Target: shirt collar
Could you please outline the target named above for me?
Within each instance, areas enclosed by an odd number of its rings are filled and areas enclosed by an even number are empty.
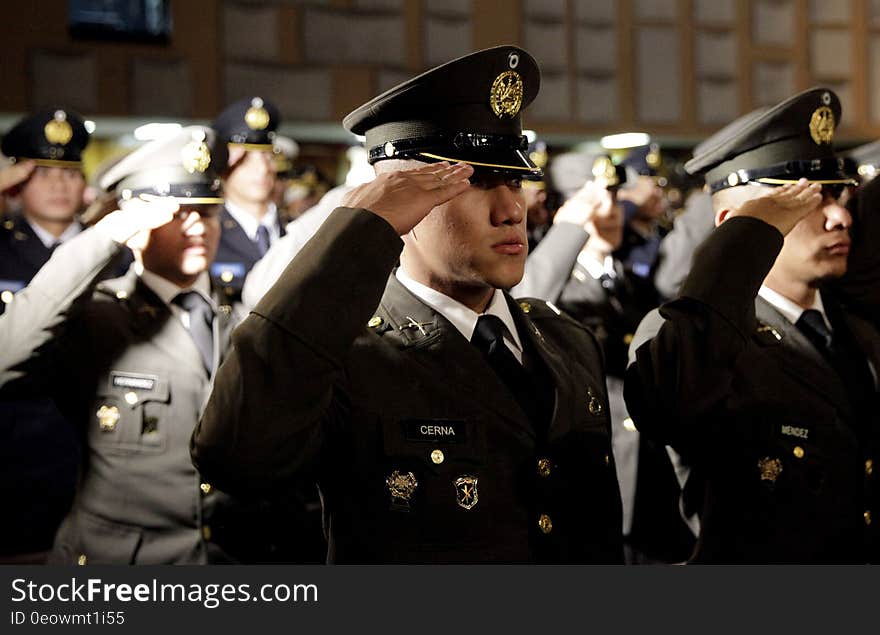
[[[207,300],[212,308],[216,307],[210,292],[210,279],[207,271],[202,272],[192,286],[188,288],[182,288],[153,272],[144,269],[138,268],[140,276],[145,285],[156,294],[165,305],[171,306],[175,297],[181,293],[192,290],[197,292]]]
[[[396,271],[395,275],[399,282],[423,302],[434,310],[442,315],[470,342],[473,335],[479,314],[457,301],[434,289],[420,283],[411,278],[401,265]],[[513,318],[502,290],[496,289],[491,301],[484,314],[494,315],[501,319],[507,330],[504,338],[512,343],[518,351],[522,351],[522,345]]]
[[[277,208],[274,202],[268,203],[266,212],[260,221],[243,208],[226,199],[224,203],[226,208],[230,214],[242,228],[248,237],[254,242],[257,238],[257,232],[260,225],[266,226],[272,235],[276,233],[278,224],[277,215]]]
[[[796,303],[770,288],[766,286],[762,285],[759,290],[758,295],[770,304],[794,325],[806,309],[802,308]],[[831,330],[831,326],[825,311],[820,292],[816,292],[812,308],[818,311],[821,315],[827,327]]]
[[[28,218],[24,219],[38,238],[48,250],[57,243],[60,244],[68,240],[82,231],[82,228],[79,222],[75,221],[68,226],[57,238],[38,224],[30,221]]]

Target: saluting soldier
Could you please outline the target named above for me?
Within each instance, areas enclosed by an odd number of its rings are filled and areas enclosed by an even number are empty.
[[[121,207],[58,249],[3,317],[2,327],[15,343],[6,350],[0,370],[0,398],[47,394],[82,431],[87,451],[74,506],[57,533],[51,561],[66,563],[200,563],[226,559],[212,541],[212,524],[228,500],[202,480],[188,458],[189,439],[209,390],[211,376],[227,348],[228,335],[237,318],[228,306],[221,311],[207,272],[219,242],[220,182],[214,167],[226,165],[225,143],[214,144],[211,129],[199,126],[184,128],[177,136],[148,143],[120,161],[102,178],[102,187],[115,189]],[[101,272],[111,267],[126,243],[134,248],[138,260],[122,278],[101,281]]]
[[[2,151],[12,164],[3,169],[1,191],[16,199],[20,209],[0,222],[0,315],[16,299],[15,294],[25,287],[49,258],[55,248],[78,234],[83,229],[76,217],[83,204],[84,180],[80,155],[90,140],[83,121],[76,113],[60,108],[52,108],[26,116],[9,130],[3,138]],[[51,400],[38,398],[0,399],[0,495],[11,512],[0,528],[0,559],[42,562],[51,546],[55,531],[71,505],[75,489],[79,452],[76,436],[71,426]]]
[[[836,94],[825,88],[810,89],[767,109],[751,113],[706,142],[686,167],[691,173],[704,175],[713,196],[717,227],[697,251],[679,298],[646,317],[633,343],[634,360],[626,374],[625,401],[641,433],[670,445],[682,456],[685,513],[695,513],[701,527],[694,562],[864,562],[877,560],[877,523],[872,521],[878,493],[873,463],[877,455],[878,430],[876,373],[880,336],[870,325],[843,310],[820,287],[846,273],[851,217],[843,205],[856,181],[846,161],[834,154],[832,139],[842,111]]]
[[[277,165],[276,132],[281,120],[277,109],[270,101],[258,96],[242,99],[228,106],[211,124],[220,139],[227,142],[229,154],[228,166],[223,173],[225,202],[220,215],[221,237],[216,259],[211,268],[211,275],[230,303],[240,300],[245,277],[253,266],[285,232],[274,199]]]
[[[6,186],[7,193],[20,199],[22,212],[4,220],[0,228],[0,311],[11,301],[14,293],[23,288],[46,262],[55,248],[80,232],[82,227],[76,218],[83,205],[83,193],[86,185],[82,170],[82,153],[89,141],[89,135],[80,116],[63,108],[51,108],[25,117],[6,133],[0,146],[4,155],[17,163],[29,166],[16,174],[20,181]]]
[[[205,474],[230,491],[283,487],[294,475],[310,474],[320,485],[329,540],[329,562],[622,562],[619,495],[614,469],[601,352],[591,332],[537,300],[513,301],[505,291],[521,279],[526,255],[526,208],[520,180],[542,176],[527,156],[520,111],[537,96],[540,75],[536,60],[516,46],[501,46],[470,54],[424,73],[369,101],[344,119],[346,129],[364,136],[378,178],[351,191],[344,206],[336,209],[235,333],[233,352],[221,368],[203,419],[193,438],[193,460]]]

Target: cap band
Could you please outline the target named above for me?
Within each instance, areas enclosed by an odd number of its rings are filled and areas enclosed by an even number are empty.
[[[754,182],[770,185],[780,185],[797,182],[800,178],[805,178],[812,182],[828,184],[858,184],[857,178],[850,175],[853,166],[852,161],[841,157],[828,157],[801,161],[791,161],[754,169],[740,169],[730,173],[726,178],[715,181],[710,184],[710,189],[713,194],[724,189]]]

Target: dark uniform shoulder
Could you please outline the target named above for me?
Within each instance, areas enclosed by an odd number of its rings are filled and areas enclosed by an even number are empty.
[[[562,320],[569,325],[576,327],[580,330],[591,333],[590,329],[570,316],[566,313],[557,307],[551,302],[535,298],[527,297],[523,298],[519,298],[515,300],[523,314],[527,315],[532,321],[551,320]]]

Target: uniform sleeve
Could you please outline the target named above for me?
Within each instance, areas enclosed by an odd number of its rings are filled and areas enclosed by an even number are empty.
[[[782,235],[770,225],[753,218],[732,218],[721,225],[696,252],[692,272],[685,282],[680,298],[649,314],[640,325],[630,349],[630,361],[625,380],[625,399],[629,413],[641,432],[686,454],[712,438],[714,426],[722,425],[722,419],[714,415],[725,412],[723,406],[730,395],[738,356],[745,350],[756,324],[755,298],[782,245]]]
[[[355,339],[364,333],[366,325],[380,301],[387,279],[404,245],[391,226],[379,216],[362,209],[338,208],[285,270],[277,282],[232,335],[232,350],[218,371],[212,393],[200,423],[192,437],[191,452],[195,464],[204,475],[226,491],[267,487],[315,469],[326,439],[326,428],[344,418],[346,399],[341,383],[344,377],[344,360]]]
[[[50,259],[24,289],[17,293],[0,320],[0,387],[6,388],[8,384],[29,374],[38,381],[36,369],[40,364],[52,366],[54,362],[41,352],[50,341],[63,339],[67,331],[65,327],[76,316],[78,307],[89,300],[94,287],[115,264],[123,251],[122,247],[107,236],[94,229],[87,229],[57,248]]]
[[[531,297],[553,302],[557,301],[566,283],[570,277],[578,256],[590,236],[582,228],[572,223],[560,222],[553,225],[526,261],[524,276],[521,282],[510,291],[514,297]]]

